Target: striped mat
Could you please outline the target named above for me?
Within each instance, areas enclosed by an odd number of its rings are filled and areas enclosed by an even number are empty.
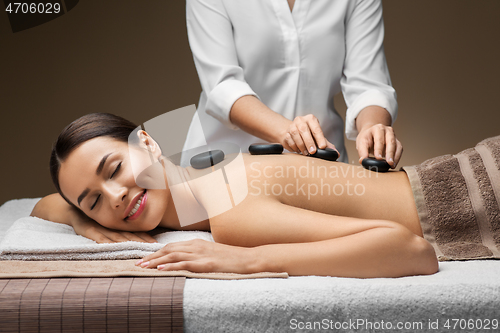
[[[183,332],[183,290],[186,277],[116,277],[114,278],[61,278],[39,279],[0,279],[0,332]]]

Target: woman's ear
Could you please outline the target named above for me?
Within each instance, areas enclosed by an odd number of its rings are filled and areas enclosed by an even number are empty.
[[[146,132],[142,130],[141,130],[137,132],[137,133],[139,141],[139,145],[140,147],[145,149],[152,154],[157,160],[161,155],[161,149],[160,147],[154,139]]]

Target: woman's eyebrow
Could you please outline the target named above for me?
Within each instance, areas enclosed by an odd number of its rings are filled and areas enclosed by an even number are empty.
[[[102,171],[103,168],[107,159],[112,153],[107,153],[109,154],[104,155],[99,164],[96,170],[96,175],[98,175],[99,176]]]
[[[81,206],[80,204],[81,202],[84,198],[90,191],[90,189],[86,188],[81,194],[78,198],[77,201],[78,201],[78,205]]]
[[[96,175],[100,175],[109,156],[113,154],[111,153],[107,153],[109,154],[104,155],[101,160],[96,170]],[[77,200],[79,207],[81,202],[90,191],[90,189],[86,188],[80,195]]]

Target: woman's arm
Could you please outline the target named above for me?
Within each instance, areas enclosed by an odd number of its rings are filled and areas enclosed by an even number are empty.
[[[72,226],[77,234],[88,238],[100,243],[108,243],[128,241],[151,242],[156,242],[156,240],[146,233],[134,233],[110,230],[102,226],[82,213],[81,211],[70,205],[62,198],[60,194],[54,193],[43,198],[36,204],[30,215],[36,217],[53,222],[60,223]]]
[[[139,263],[142,267],[153,268],[161,264],[160,269],[174,270],[185,269],[197,272],[219,271],[224,272],[249,273],[265,271],[287,272],[291,275],[322,275],[366,278],[371,277],[393,277],[435,273],[438,269],[438,263],[432,246],[425,240],[398,223],[388,221],[368,220],[328,215],[290,206],[270,200],[254,201],[249,205],[242,205],[241,209],[233,209],[215,218],[211,224],[214,240],[223,244],[198,241],[183,242],[167,245],[161,250],[144,258]]]

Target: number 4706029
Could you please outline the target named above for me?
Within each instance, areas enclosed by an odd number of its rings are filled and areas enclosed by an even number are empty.
[[[36,13],[41,14],[56,14],[60,13],[61,9],[61,4],[56,2],[57,3],[27,3],[29,2],[21,3],[15,3],[9,2],[6,8],[6,12],[17,14],[22,14],[20,13],[27,14],[29,13],[34,14]]]
[[[499,328],[499,319],[477,319],[447,319],[444,325],[445,328],[455,330],[453,331],[460,330],[477,330],[475,329],[484,330],[495,330]]]

